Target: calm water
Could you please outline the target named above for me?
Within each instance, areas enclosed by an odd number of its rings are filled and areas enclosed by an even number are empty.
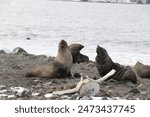
[[[95,49],[98,44],[106,49],[113,59],[115,61],[125,64],[134,64],[138,60],[145,63],[150,63],[150,5],[141,5],[119,4],[109,4],[93,3],[67,2],[44,0],[0,0],[0,49],[4,49],[10,53],[14,47],[22,47],[30,53],[39,54],[44,54],[49,55],[56,56],[58,42],[62,39],[66,39],[69,44],[74,43],[81,43],[86,47],[81,51],[94,60],[96,54]],[[31,40],[26,40],[27,36],[31,38]]]

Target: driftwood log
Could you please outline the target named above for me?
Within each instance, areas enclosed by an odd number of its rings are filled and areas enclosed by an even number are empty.
[[[103,77],[96,80],[92,79],[88,77],[85,78],[87,79],[83,79],[83,76],[81,76],[81,79],[79,83],[77,83],[76,87],[72,89],[65,90],[59,91],[54,91],[53,94],[61,95],[74,93],[79,92],[81,87],[85,84],[89,83],[90,82],[95,82],[100,84],[101,83],[107,79],[114,74],[115,74],[116,70],[112,69],[109,73],[104,76]]]

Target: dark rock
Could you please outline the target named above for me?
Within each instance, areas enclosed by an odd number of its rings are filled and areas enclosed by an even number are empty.
[[[92,100],[92,98],[88,96],[83,96],[83,97],[79,99],[81,100]]]
[[[29,90],[25,88],[21,87],[12,87],[11,90],[13,91],[15,96],[18,97],[22,97],[20,98],[24,97],[22,98],[29,97],[32,95],[32,92]]]
[[[32,92],[28,90],[25,90],[21,92],[17,92],[16,90],[15,95],[15,96],[20,97],[30,97],[32,94]]]
[[[5,54],[7,53],[3,50],[0,50],[0,54]]]
[[[109,99],[105,96],[106,97],[102,97],[102,100],[107,100]]]
[[[17,66],[12,66],[12,69],[21,70],[21,67]]]
[[[50,61],[54,61],[55,57],[48,57],[48,59],[46,60]]]
[[[13,53],[20,54],[27,54],[27,52],[22,48],[18,47],[14,49],[13,52]]]
[[[39,55],[36,57],[43,59],[47,59],[47,56],[45,55]]]
[[[26,40],[31,40],[31,38],[29,37],[27,37]]]
[[[78,93],[74,93],[76,94],[72,95],[71,100],[76,100],[79,95]]]
[[[134,93],[135,94],[140,93],[140,92],[137,88],[134,88],[128,92],[130,93]]]
[[[80,73],[74,73],[74,77],[76,78],[80,78],[81,77]]]

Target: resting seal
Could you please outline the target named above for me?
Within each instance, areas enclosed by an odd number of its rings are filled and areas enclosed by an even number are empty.
[[[118,81],[123,81],[128,80],[134,83],[137,83],[137,79],[136,76],[133,71],[131,67],[127,66],[124,66],[117,63],[114,63],[110,57],[105,49],[99,46],[97,46],[97,51],[96,49],[97,55],[95,59],[96,65],[96,66],[99,72],[100,76],[103,76],[107,74],[110,70],[115,69],[116,71],[116,73],[108,79],[110,79],[112,78]]]
[[[137,75],[138,76],[141,78],[146,78],[150,79],[150,66],[149,65],[145,65],[139,62],[137,62],[134,67],[134,69],[133,67],[134,71]]]
[[[65,40],[61,40],[59,43],[58,52],[56,57],[53,63],[53,64],[48,65],[44,65],[33,68],[31,71],[27,72],[26,76],[29,77],[36,77],[51,78],[58,78],[62,77],[60,78],[70,77],[71,75],[71,68],[73,63],[73,59],[70,51],[66,41]]]
[[[81,49],[85,48],[84,47],[83,45],[79,44],[72,44],[68,46],[70,47],[69,48],[72,54],[73,59],[73,63],[87,62],[89,62],[89,57],[80,53]]]

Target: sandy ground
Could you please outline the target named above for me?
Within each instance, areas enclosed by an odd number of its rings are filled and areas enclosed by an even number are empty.
[[[53,62],[54,58],[55,57],[49,57],[42,55],[20,54],[15,54],[11,53],[13,54],[0,54],[0,99],[7,99],[5,100],[17,99],[21,100],[26,99],[33,99],[31,100],[40,99],[45,99],[43,100],[50,99],[55,99],[59,100],[61,99],[74,100],[78,98],[79,94],[78,93],[60,96],[51,94],[53,91],[65,89],[68,87],[74,86],[78,82],[80,81],[80,77],[76,77],[78,73],[82,73],[84,75],[82,76],[89,75],[87,76],[92,77],[98,78],[100,77],[94,62],[75,64],[73,66],[71,72],[72,70],[72,77],[63,79],[59,78],[50,79],[31,77],[33,78],[29,78],[25,77],[26,72],[34,66]],[[138,79],[138,83],[134,84],[130,82],[118,82],[114,80],[112,80],[105,82],[100,85],[100,89],[99,93],[95,96],[99,99],[105,100],[110,99],[142,99],[150,99],[150,80],[148,79]]]

